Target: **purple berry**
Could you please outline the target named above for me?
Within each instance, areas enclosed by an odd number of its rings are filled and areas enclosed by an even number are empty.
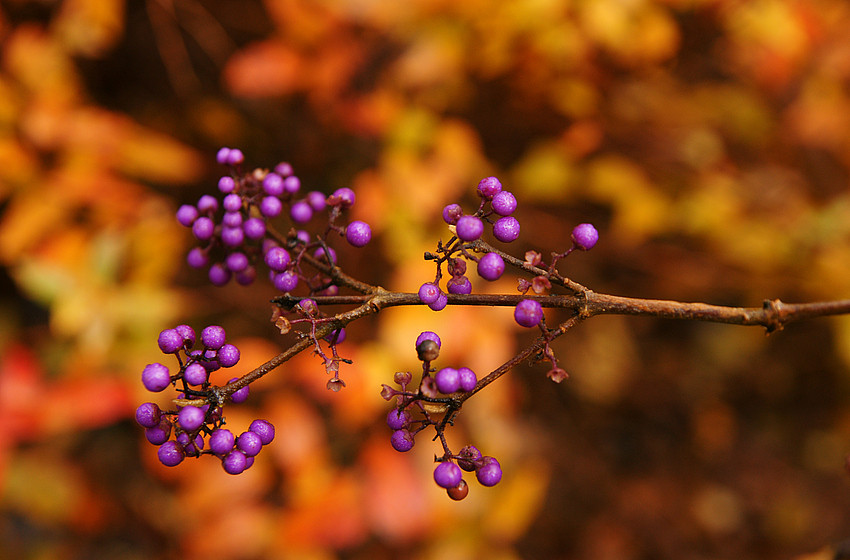
[[[239,211],[242,207],[242,201],[241,197],[237,194],[229,194],[224,197],[222,205],[226,212],[235,212]]]
[[[284,271],[291,262],[291,257],[288,251],[281,247],[271,247],[265,254],[264,259],[265,263],[269,266],[269,268],[275,271],[280,272]]]
[[[342,343],[345,339],[347,335],[345,328],[341,328],[333,331],[329,334],[323,338],[330,343],[337,344]]]
[[[444,207],[442,212],[442,216],[445,222],[450,225],[455,225],[459,219],[463,214],[462,207],[458,204],[454,203],[448,205]]]
[[[429,305],[437,301],[441,293],[440,288],[435,284],[431,282],[428,282],[421,285],[418,292],[419,298],[422,303]]]
[[[252,431],[249,430],[242,433],[236,440],[236,447],[244,453],[248,457],[252,457],[257,455],[261,451],[263,444],[260,436]]]
[[[170,385],[170,376],[168,368],[164,365],[160,363],[153,363],[147,365],[144,369],[142,375],[142,382],[146,389],[152,392],[160,392]]]
[[[175,329],[166,329],[161,331],[158,338],[158,345],[162,352],[166,354],[174,353],[182,348],[184,343],[182,335]]]
[[[493,224],[493,234],[496,239],[502,242],[508,243],[517,239],[520,234],[520,225],[517,219],[512,216],[507,216],[499,219]]]
[[[276,217],[282,212],[283,206],[281,201],[277,198],[273,196],[265,196],[260,203],[260,210],[261,214],[267,217]]]
[[[138,424],[146,428],[154,428],[159,425],[161,418],[161,409],[154,403],[147,402],[149,403],[144,403],[138,407],[135,414],[135,418]]]
[[[154,445],[160,445],[166,442],[170,438],[172,426],[170,422],[166,418],[162,418],[158,426],[145,429],[145,435],[147,440]]]
[[[314,258],[328,262],[327,253],[323,247],[320,247],[315,250],[313,254]],[[336,263],[337,256],[335,251],[332,247],[328,247],[330,258],[330,263]]]
[[[164,466],[172,467],[181,463],[184,458],[184,453],[183,448],[177,441],[167,441],[160,446],[157,452],[158,459]]]
[[[201,340],[204,346],[209,349],[218,350],[224,345],[226,338],[226,333],[223,327],[215,325],[211,325],[203,329],[201,333]]]
[[[274,172],[283,177],[287,177],[293,174],[293,168],[291,164],[287,162],[279,162],[275,167]]]
[[[307,223],[312,219],[313,213],[312,207],[305,201],[300,201],[293,203],[290,209],[290,215],[293,221],[297,223]]]
[[[483,486],[490,487],[498,483],[502,477],[502,471],[499,462],[493,457],[486,456],[482,458],[480,463],[476,470],[476,477]]]
[[[175,328],[182,337],[184,341],[184,346],[188,348],[192,347],[195,343],[196,337],[194,329],[188,325],[182,324],[184,325],[179,325]]]
[[[446,294],[441,292],[437,300],[427,305],[432,311],[440,311],[446,307],[448,302]]]
[[[208,195],[202,195],[199,199],[197,206],[199,212],[203,214],[210,214],[214,213],[218,210],[219,206],[218,200],[214,196]]]
[[[243,223],[243,217],[240,211],[229,211],[224,214],[222,221],[222,226],[229,228],[241,227]]]
[[[275,173],[268,173],[262,181],[262,188],[267,195],[274,196],[281,196],[284,192],[284,182],[282,177]]]
[[[192,225],[192,233],[198,240],[203,241],[209,240],[213,236],[215,228],[214,222],[209,217],[203,216],[196,219]]]
[[[214,263],[210,268],[208,272],[208,278],[213,285],[218,286],[223,286],[227,284],[232,276],[232,272],[220,263]]]
[[[326,198],[324,194],[318,191],[310,191],[307,195],[306,200],[314,212],[319,212],[325,209],[326,205]]]
[[[483,198],[487,199],[491,199],[502,190],[502,186],[499,180],[495,177],[488,177],[481,180],[478,185],[477,190],[478,194]]]
[[[338,189],[333,193],[332,198],[333,202],[339,205],[344,208],[350,207],[354,205],[356,199],[354,191],[346,187]]]
[[[219,428],[212,432],[209,439],[209,447],[216,455],[224,455],[228,453],[233,449],[235,442],[235,438],[233,434],[230,430],[223,428]]]
[[[468,392],[473,390],[477,383],[477,377],[473,370],[467,367],[458,368],[459,380],[459,388],[461,391]]]
[[[530,299],[526,299],[520,301],[515,308],[514,315],[516,322],[523,327],[533,327],[539,324],[543,317],[542,307],[538,301]]]
[[[250,391],[250,386],[246,385],[246,386],[238,390],[231,395],[231,401],[238,404],[244,402],[248,398]],[[233,378],[228,381],[228,384],[238,380],[238,378]]]
[[[573,229],[571,237],[576,247],[586,251],[594,247],[598,240],[598,232],[592,224],[588,223],[581,223]]]
[[[406,452],[413,448],[415,442],[414,437],[407,429],[394,430],[391,436],[391,446],[397,451],[402,452]]]
[[[252,284],[256,277],[256,269],[253,267],[249,267],[235,274],[235,278],[237,282],[241,285],[246,286]]]
[[[448,489],[449,488],[457,487],[462,478],[462,474],[461,469],[455,464],[447,461],[439,463],[433,472],[434,479],[438,486]]]
[[[243,163],[244,159],[244,155],[240,149],[231,149],[227,156],[227,164],[234,166]]]
[[[471,293],[472,289],[471,281],[465,276],[457,276],[450,279],[447,283],[447,289],[449,293],[454,294],[466,295]]]
[[[233,367],[240,360],[240,352],[237,347],[231,344],[224,344],[219,351],[217,356],[220,367]]]
[[[301,184],[300,180],[297,176],[291,175],[285,178],[283,185],[285,192],[292,194],[296,193],[300,190]]]
[[[458,238],[464,241],[473,241],[478,239],[483,233],[484,229],[484,225],[481,219],[475,216],[470,215],[466,215],[459,218],[456,225],[456,232]]]
[[[263,238],[266,232],[265,222],[261,218],[253,217],[243,221],[242,227],[245,237],[252,240],[258,240]]]
[[[208,255],[201,247],[196,247],[189,251],[187,258],[187,263],[190,267],[198,269],[203,268],[208,265],[209,261]]]
[[[226,257],[225,262],[225,266],[230,270],[234,272],[241,272],[249,266],[249,261],[247,256],[241,252],[233,252]]]
[[[458,370],[451,368],[441,368],[434,376],[437,388],[442,394],[450,394],[459,390],[460,384],[460,376]]]
[[[244,242],[244,231],[240,226],[230,227],[224,226],[221,231],[221,239],[223,244],[229,247],[239,247]]]
[[[505,264],[501,256],[497,253],[491,252],[480,258],[477,269],[478,274],[483,278],[490,281],[495,281],[502,275],[505,269]]]
[[[400,430],[405,428],[409,425],[411,418],[410,413],[405,410],[400,411],[394,408],[387,413],[387,425],[394,430]]]
[[[371,239],[371,228],[367,223],[360,221],[352,221],[346,228],[345,234],[347,242],[356,247],[364,247]]]
[[[259,436],[261,441],[262,445],[267,445],[271,443],[275,436],[275,429],[273,425],[266,420],[260,419],[256,419],[249,425],[249,430]]]
[[[515,197],[510,191],[499,191],[493,198],[491,203],[494,212],[502,216],[508,216],[514,212],[517,206],[517,202]]]
[[[188,432],[191,432],[196,430],[204,423],[205,413],[201,408],[193,406],[186,406],[179,411],[178,416],[178,423],[180,427]]]
[[[228,176],[222,176],[219,180],[217,186],[219,191],[225,194],[232,193],[235,189],[236,185],[235,181],[232,177]]]
[[[216,161],[221,165],[227,164],[230,151],[230,148],[226,147],[221,147],[218,151],[216,155]]]
[[[275,288],[283,292],[289,292],[295,289],[298,284],[298,276],[292,272],[283,272],[274,275],[273,282]]]
[[[436,342],[438,348],[442,347],[441,346],[441,341],[439,336],[435,333],[431,331],[424,331],[418,336],[415,343],[415,347],[419,347],[420,344],[425,340],[431,340]]]
[[[203,367],[200,363],[194,362],[196,363],[189,364],[184,371],[183,376],[184,380],[190,385],[201,385],[207,381],[208,377],[208,373],[205,367]]]
[[[225,471],[229,474],[236,475],[242,473],[247,467],[247,457],[243,452],[237,449],[234,449],[222,458],[222,465]]]
[[[196,207],[191,205],[186,205],[184,204],[179,207],[176,214],[176,218],[180,224],[186,227],[191,227],[194,222],[198,217],[199,213]]]

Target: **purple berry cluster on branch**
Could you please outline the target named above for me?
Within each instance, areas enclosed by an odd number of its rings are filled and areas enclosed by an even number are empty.
[[[247,399],[249,392],[248,385],[227,396],[210,383],[210,374],[220,369],[234,367],[241,357],[237,347],[227,342],[224,328],[215,325],[204,328],[200,335],[201,348],[196,348],[196,333],[189,325],[180,325],[172,329],[163,330],[158,337],[158,345],[163,353],[175,355],[178,363],[178,369],[173,375],[167,366],[158,362],[146,365],[140,378],[145,388],[152,392],[160,392],[171,386],[180,391],[173,410],[163,410],[153,402],[144,403],[137,408],[136,421],[144,428],[147,441],[158,446],[157,457],[162,464],[169,467],[179,465],[185,457],[198,457],[202,455],[213,455],[220,458],[224,470],[230,474],[238,474],[251,467],[257,454],[274,439],[274,427],[270,422],[260,419],[254,420],[247,430],[236,436],[224,426],[223,408],[228,402],[241,403]],[[200,398],[206,399],[206,404],[197,407],[186,401]]]
[[[392,431],[390,442],[395,451],[406,452],[413,448],[416,435],[429,427],[433,428],[442,445],[443,454],[435,460],[439,463],[434,471],[434,480],[453,500],[462,500],[468,495],[469,489],[461,471],[475,472],[477,480],[484,486],[493,486],[501,480],[502,472],[499,462],[494,457],[484,456],[473,445],[467,445],[456,454],[450,450],[445,435],[446,426],[452,425],[462,402],[454,398],[458,394],[468,393],[476,389],[478,379],[474,371],[467,367],[434,369],[430,364],[439,357],[441,345],[440,337],[432,331],[425,331],[418,336],[415,343],[417,355],[422,364],[422,373],[418,383],[414,384],[412,375],[408,372],[398,372],[393,376],[399,390],[384,384],[381,395],[387,400],[396,399],[396,406],[387,414],[387,424]]]

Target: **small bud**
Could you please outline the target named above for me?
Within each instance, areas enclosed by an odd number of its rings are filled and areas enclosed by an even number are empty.
[[[560,368],[556,367],[547,372],[547,377],[556,383],[560,383],[569,377],[568,373],[564,370]]]
[[[394,375],[394,381],[403,387],[411,382],[413,376],[408,372],[396,372]]]

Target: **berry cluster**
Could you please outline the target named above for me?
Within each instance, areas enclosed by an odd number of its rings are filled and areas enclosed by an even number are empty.
[[[257,276],[256,263],[262,260],[268,268],[270,281],[281,292],[291,292],[303,281],[307,281],[311,293],[328,287],[327,278],[307,276],[299,266],[305,254],[334,265],[337,255],[326,243],[329,233],[335,232],[344,237],[352,246],[362,247],[369,243],[372,233],[369,225],[361,221],[353,221],[344,226],[335,224],[343,210],[354,205],[356,196],[350,188],[340,188],[328,197],[316,190],[301,194],[301,183],[289,163],[280,163],[273,170],[257,169],[243,173],[244,156],[240,150],[224,147],[217,154],[217,162],[228,167],[229,173],[218,180],[218,187],[222,200],[210,195],[203,195],[196,205],[181,205],[176,214],[179,223],[191,229],[193,235],[200,244],[189,252],[186,262],[194,268],[208,268],[208,278],[213,285],[223,286],[233,278],[241,285],[250,285]],[[327,229],[316,240],[302,228],[323,211],[328,213]],[[286,214],[291,222],[287,235],[281,235],[272,222]]]
[[[200,336],[201,348],[195,348],[196,332],[187,325],[180,325],[172,329],[163,330],[158,337],[158,344],[163,354],[172,354],[178,359],[179,369],[172,375],[167,366],[159,362],[146,365],[142,373],[142,383],[150,392],[160,392],[171,386],[180,386],[176,410],[165,411],[153,402],[144,403],[137,408],[136,420],[145,430],[146,439],[159,447],[157,454],[161,463],[167,466],[177,466],[186,456],[197,457],[203,454],[211,454],[220,458],[225,471],[231,474],[238,474],[250,467],[263,446],[271,443],[275,434],[274,426],[269,421],[258,419],[253,421],[248,430],[236,436],[224,426],[225,421],[221,411],[225,401],[210,384],[210,374],[222,368],[229,368],[237,364],[241,355],[237,347],[227,343],[225,330],[219,326],[209,326],[203,329]],[[249,387],[245,386],[230,395],[230,400],[237,403],[244,402],[249,395]],[[205,398],[210,404],[199,406],[179,403],[192,398]]]
[[[445,283],[448,294],[471,294],[473,285],[466,275],[468,261],[475,262],[478,275],[485,280],[494,281],[501,277],[507,267],[503,256],[494,250],[488,250],[480,257],[473,255],[470,250],[481,251],[481,245],[475,246],[485,232],[485,224],[491,224],[493,236],[500,242],[509,243],[516,240],[520,233],[520,222],[512,215],[517,207],[517,200],[511,192],[504,190],[500,181],[495,177],[486,177],[479,182],[476,191],[480,201],[479,207],[474,214],[465,214],[459,204],[453,203],[443,207],[442,218],[449,226],[453,236],[446,245],[439,244],[436,253],[427,253],[426,258],[437,262],[436,280],[421,284],[418,293],[420,301],[436,312],[446,307],[448,300],[446,293],[439,287],[442,276],[442,264],[446,263],[450,279]],[[572,233],[572,245],[566,252],[554,254],[549,274],[554,272],[557,261],[576,249],[587,251],[598,242],[598,232],[592,224],[584,223],[575,227]],[[515,319],[520,326],[531,327],[539,325],[543,320],[542,308],[537,301],[530,299],[521,301],[515,310]],[[520,291],[526,293],[531,287],[538,295],[551,287],[547,275],[540,275],[531,282],[520,280]],[[542,258],[536,252],[528,251],[526,260],[532,267],[542,264]]]
[[[493,486],[501,480],[502,472],[499,462],[494,457],[484,456],[473,445],[467,445],[457,454],[453,454],[448,447],[444,434],[447,425],[451,424],[460,407],[460,403],[455,397],[475,390],[478,380],[474,371],[467,367],[432,369],[430,363],[438,358],[441,346],[441,339],[435,332],[425,331],[418,336],[415,343],[416,352],[423,365],[423,372],[417,388],[411,389],[413,378],[409,372],[397,372],[394,377],[395,382],[400,386],[400,390],[384,385],[382,394],[387,401],[396,396],[397,404],[387,415],[387,424],[392,430],[390,441],[393,448],[401,453],[413,449],[416,435],[429,426],[433,426],[442,444],[444,452],[434,471],[434,479],[438,486],[445,488],[451,499],[460,500],[466,497],[469,491],[467,482],[462,478],[462,471],[475,472],[477,480],[484,486]]]

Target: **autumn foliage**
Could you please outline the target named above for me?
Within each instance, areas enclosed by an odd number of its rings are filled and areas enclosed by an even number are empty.
[[[414,291],[433,276],[433,265],[421,258],[445,233],[439,211],[450,202],[474,203],[474,185],[495,174],[518,196],[523,248],[547,255],[568,245],[573,225],[592,221],[602,234],[594,250],[563,262],[560,271],[598,292],[756,307],[766,298],[812,301],[848,298],[850,283],[850,7],[842,0],[681,0],[387,1],[11,0],[0,5],[0,543],[1,558],[577,558],[831,558],[831,548],[850,535],[850,490],[843,464],[850,447],[850,318],[799,322],[767,338],[756,328],[601,316],[552,343],[570,379],[556,386],[532,363],[505,376],[468,403],[450,435],[457,450],[469,439],[498,456],[506,474],[499,485],[454,503],[432,482],[433,452],[426,444],[402,456],[389,446],[381,384],[419,364],[412,344],[421,330],[437,330],[443,340],[440,359],[485,373],[506,362],[529,337],[506,308],[389,309],[348,329],[344,391],[331,393],[321,364],[306,352],[252,386],[252,401],[228,411],[237,426],[263,416],[277,426],[277,437],[249,472],[231,478],[213,461],[189,461],[174,470],[162,467],[132,421],[136,405],[149,399],[138,379],[144,365],[157,359],[156,333],[179,323],[224,325],[249,369],[281,351],[279,334],[270,321],[271,286],[214,288],[185,264],[189,235],[173,218],[176,207],[212,190],[221,171],[213,161],[218,146],[240,146],[255,166],[290,161],[311,191],[352,187],[359,198],[349,217],[372,225],[372,243],[360,250],[340,251],[340,263],[352,275],[396,291]],[[516,292],[516,280],[506,276],[475,291]]]

